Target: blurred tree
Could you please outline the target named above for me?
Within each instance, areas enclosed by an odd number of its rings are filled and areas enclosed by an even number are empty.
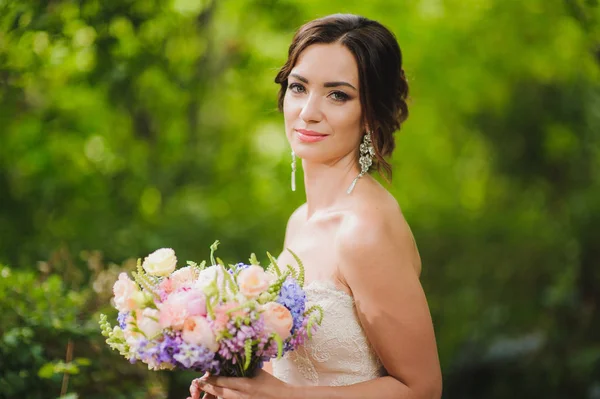
[[[600,398],[600,274],[598,249],[600,204],[600,13],[597,0],[504,2],[497,0],[341,1],[291,0],[51,1],[27,1],[0,1],[0,261],[26,270],[5,280],[6,287],[19,287],[18,278],[45,291],[86,298],[64,303],[73,321],[52,341],[34,340],[52,328],[36,324],[33,310],[17,316],[2,313],[2,351],[13,350],[7,342],[19,342],[23,362],[10,366],[10,389],[21,389],[13,374],[29,363],[30,377],[50,361],[54,371],[71,337],[94,362],[71,377],[71,384],[83,397],[128,395],[139,380],[137,398],[153,390],[148,375],[98,350],[103,344],[99,334],[77,327],[108,299],[91,305],[89,285],[101,271],[89,268],[89,250],[102,250],[108,264],[144,254],[158,247],[172,246],[182,259],[205,259],[209,244],[220,238],[225,260],[244,259],[252,251],[276,251],[281,245],[287,216],[303,201],[301,194],[289,192],[289,152],[276,106],[275,72],[283,63],[292,34],[304,21],[334,12],[354,12],[380,21],[393,30],[400,42],[411,87],[411,116],[397,137],[393,191],[416,234],[424,264],[423,280],[435,322],[448,398],[563,397]],[[183,397],[190,374],[171,373],[161,377],[170,398]],[[0,297],[0,308],[36,307],[40,297]],[[57,374],[49,380],[39,380],[40,393],[60,390],[61,377]],[[55,265],[68,258],[71,271],[57,280]],[[94,393],[84,386],[94,380]],[[48,344],[57,350],[42,354]],[[22,347],[33,339],[30,352]]]

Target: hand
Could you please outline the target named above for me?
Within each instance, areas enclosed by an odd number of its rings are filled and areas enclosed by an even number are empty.
[[[252,378],[229,377],[213,376],[204,376],[199,379],[195,379],[190,387],[191,399],[196,399],[200,398],[200,391],[207,392],[205,398],[210,399],[218,397],[225,399],[278,399],[284,397],[290,397],[292,387],[263,370],[259,370],[256,376]]]

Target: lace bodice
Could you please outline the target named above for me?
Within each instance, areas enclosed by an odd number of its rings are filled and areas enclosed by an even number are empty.
[[[322,324],[310,340],[295,351],[289,352],[280,359],[272,361],[274,375],[283,381],[297,385],[332,386],[348,385],[365,381],[385,375],[385,371],[376,355],[370,346],[358,319],[353,298],[346,293],[338,289],[332,281],[313,281],[304,288],[307,294],[307,306],[320,305],[324,311],[324,318]]]

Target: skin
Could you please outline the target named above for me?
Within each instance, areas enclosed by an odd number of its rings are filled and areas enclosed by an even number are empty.
[[[315,44],[304,50],[291,73],[284,103],[284,111],[286,135],[295,153],[301,158],[304,171],[307,202],[298,208],[288,220],[284,247],[291,249],[299,255],[306,267],[306,281],[327,280],[334,281],[338,289],[348,293],[354,297],[359,319],[369,341],[388,372],[387,376],[344,387],[317,387],[295,386],[282,382],[264,370],[253,379],[206,376],[196,381],[197,387],[207,393],[207,398],[218,396],[225,399],[326,398],[363,398],[367,397],[390,398],[436,399],[441,397],[441,374],[432,322],[424,293],[419,280],[421,262],[412,234],[397,203],[389,192],[368,175],[360,179],[351,195],[346,194],[346,190],[359,172],[357,161],[359,144],[366,129],[361,122],[362,111],[359,96],[358,68],[350,50],[339,44]],[[307,129],[329,135],[325,140],[314,143],[301,142],[295,129]],[[285,250],[279,257],[279,264],[295,264],[290,254]],[[345,82],[352,86],[342,85],[331,87],[330,82]]]

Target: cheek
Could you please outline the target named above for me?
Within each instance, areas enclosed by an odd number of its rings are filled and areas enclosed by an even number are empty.
[[[284,118],[286,122],[291,122],[296,119],[299,115],[301,111],[301,107],[298,101],[294,99],[287,95],[284,98],[283,106],[283,110]]]
[[[360,106],[355,105],[351,106],[340,107],[331,111],[328,119],[333,128],[340,133],[345,134],[357,134],[362,132],[361,119],[361,110]]]

